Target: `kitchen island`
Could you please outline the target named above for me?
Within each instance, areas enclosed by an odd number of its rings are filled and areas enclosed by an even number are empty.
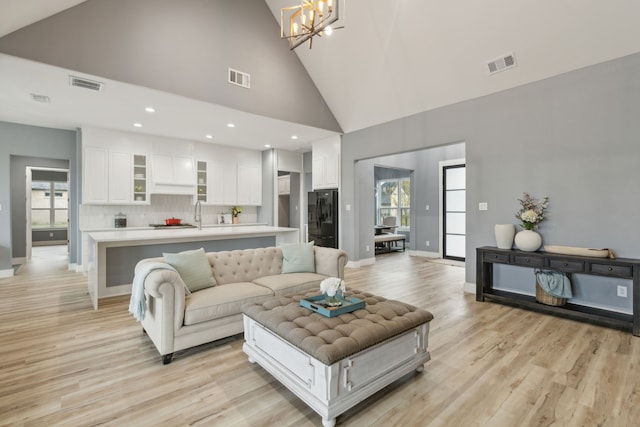
[[[205,252],[274,246],[286,243],[295,243],[299,241],[299,230],[295,228],[275,227],[263,225],[245,226],[245,225],[236,226],[170,229],[125,229],[86,232],[86,271],[88,275],[88,287],[92,305],[97,310],[100,298],[130,294],[135,264],[142,259],[162,256],[163,252],[178,252],[191,249],[205,248]]]

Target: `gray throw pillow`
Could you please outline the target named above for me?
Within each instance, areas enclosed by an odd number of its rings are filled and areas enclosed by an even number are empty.
[[[212,275],[212,271],[204,250],[205,249],[201,248],[200,249],[181,252],[176,254],[168,253],[162,253],[166,262],[176,269],[190,292],[194,292],[203,289],[211,287],[216,285],[215,279]]]
[[[281,245],[283,256],[283,261],[282,274],[290,273],[305,272],[315,273],[315,269],[314,242],[308,242],[310,243],[288,244]]]

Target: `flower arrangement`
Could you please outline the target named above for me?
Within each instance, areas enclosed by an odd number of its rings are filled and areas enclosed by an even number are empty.
[[[523,228],[527,230],[533,230],[539,223],[545,219],[545,211],[548,207],[548,196],[546,196],[540,201],[531,196],[525,192],[522,199],[518,199],[522,207],[514,216],[520,221]]]
[[[238,206],[233,206],[231,209],[231,213],[233,217],[238,217],[238,215],[242,213],[242,207]]]
[[[320,284],[320,289],[322,293],[327,295],[327,296],[331,297],[335,296],[338,290],[340,290],[343,292],[347,289],[344,280],[336,277],[331,277],[323,280]]]

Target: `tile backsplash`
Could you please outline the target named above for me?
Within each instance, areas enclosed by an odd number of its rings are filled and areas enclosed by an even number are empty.
[[[106,228],[114,228],[115,215],[121,212],[127,216],[127,227],[143,227],[153,224],[164,223],[165,219],[174,217],[179,218],[186,223],[195,224],[194,217],[194,204],[192,196],[170,195],[153,195],[150,200],[150,205],[80,205],[79,216],[80,230],[92,230]],[[202,205],[202,225],[218,224],[218,215],[231,212],[231,206],[218,206]],[[243,206],[243,212],[239,217],[239,223],[257,223],[257,206]]]

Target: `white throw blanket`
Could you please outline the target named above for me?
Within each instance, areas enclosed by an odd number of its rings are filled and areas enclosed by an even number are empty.
[[[144,319],[146,308],[146,304],[144,294],[144,283],[146,278],[151,271],[159,269],[164,269],[176,271],[171,265],[163,262],[148,262],[140,266],[134,277],[132,287],[130,303],[129,308],[129,312],[139,321]]]

